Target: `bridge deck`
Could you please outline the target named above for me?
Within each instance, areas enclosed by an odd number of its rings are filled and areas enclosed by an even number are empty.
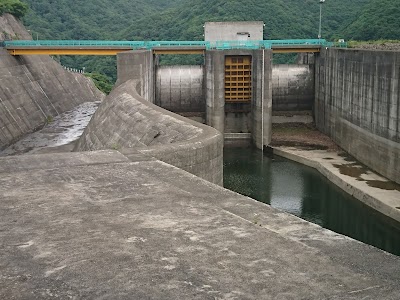
[[[304,40],[276,40],[254,41],[219,41],[215,42],[197,41],[117,41],[63,40],[11,41],[6,41],[2,43],[11,55],[115,55],[120,52],[133,50],[148,49],[153,50],[155,54],[203,54],[205,50],[221,50],[244,49],[252,50],[259,49],[272,49],[274,53],[319,52],[321,47],[331,47],[333,46],[346,47],[345,43],[336,44],[328,42],[325,40],[306,39]]]

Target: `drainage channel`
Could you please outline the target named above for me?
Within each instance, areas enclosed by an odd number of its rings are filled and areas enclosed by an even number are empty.
[[[81,136],[89,121],[101,102],[97,101],[98,102],[87,102],[80,105],[69,111],[63,113],[53,118],[49,118],[48,123],[41,129],[35,132],[27,134],[17,142],[0,152],[0,157],[3,156],[40,153],[57,152],[68,152],[72,150],[74,142]]]
[[[259,149],[249,148],[224,148],[224,187],[250,197],[292,214],[323,227],[400,256],[400,224],[374,210],[347,194],[329,181],[317,171],[313,169],[277,156],[272,157],[266,156]]]

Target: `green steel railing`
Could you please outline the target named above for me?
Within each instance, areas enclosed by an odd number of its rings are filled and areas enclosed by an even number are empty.
[[[145,47],[145,42],[141,41],[109,41],[87,40],[15,40],[11,41],[4,41],[5,46],[22,46],[31,47],[42,46],[46,47],[57,46],[96,46],[101,47],[110,46],[127,47],[138,48]]]
[[[217,41],[215,42],[211,42],[210,45],[210,49],[224,50],[241,49],[260,49],[264,47],[266,45],[263,45],[262,41]]]
[[[206,49],[209,45],[209,42],[203,41],[145,41],[145,47],[149,49],[155,48],[158,47],[206,47]]]
[[[273,45],[279,46],[292,45],[321,45],[325,43],[327,41],[324,39],[292,39],[288,40],[267,40],[263,42],[269,43]]]
[[[2,41],[2,45],[6,47],[57,47],[117,47],[135,49],[151,49],[159,47],[171,48],[182,47],[203,47],[207,49],[227,50],[234,49],[270,49],[274,47],[285,46],[310,46],[339,47],[346,48],[348,43],[328,42],[324,39],[292,39],[290,40],[275,40],[253,41],[218,41],[214,42],[198,41],[110,41],[88,40],[24,40]]]

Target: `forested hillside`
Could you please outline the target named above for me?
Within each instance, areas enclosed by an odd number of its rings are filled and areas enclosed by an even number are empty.
[[[4,14],[5,13],[9,13],[13,15],[18,18],[20,18],[24,16],[28,10],[28,4],[24,3],[19,0],[1,0],[0,3],[0,15]]]
[[[348,27],[344,31],[344,35],[347,39],[368,41],[369,40],[378,40],[385,39],[400,40],[400,0],[371,0],[365,7],[359,17]]]
[[[125,29],[118,37],[122,38],[143,40],[141,39],[168,40],[172,39],[185,40],[203,40],[203,24],[207,21],[236,21],[253,20],[262,21],[266,24],[265,31],[265,39],[317,38],[319,19],[319,1],[315,0],[207,0],[200,1],[195,0],[186,0],[178,7],[144,17]],[[369,0],[339,0],[331,1],[327,0],[323,6],[323,36],[329,38],[335,35],[354,20],[360,10]]]
[[[158,0],[22,0],[31,6],[23,21],[31,31],[33,38],[46,39],[102,39],[141,40],[203,40],[203,23],[209,21],[246,21],[257,20],[266,23],[264,39],[316,38],[318,34],[320,0]],[[326,0],[323,7],[322,37],[329,39],[341,38],[350,39],[399,39],[400,5],[398,0]],[[79,68],[85,67],[89,72],[96,72],[107,75],[111,80],[115,80],[116,70],[114,57],[61,57],[62,63],[70,67]],[[2,2],[15,0],[0,0]]]
[[[84,1],[78,0],[22,0],[29,4],[30,9],[24,19],[24,24],[29,28],[34,39],[86,39],[115,40],[121,31],[137,20],[147,15],[161,11],[171,6],[179,4],[180,0],[88,0]],[[116,81],[116,68],[115,57],[103,57],[65,56],[61,58],[61,64],[71,67],[81,69],[85,67],[88,72],[94,72],[106,75],[112,81]],[[99,77],[95,73],[94,77]]]
[[[23,0],[29,4],[30,10],[24,19],[25,25],[32,29],[33,32],[38,33],[41,39],[115,39],[115,35],[122,30],[133,23],[138,19],[150,14],[162,10],[180,1],[168,0],[88,0],[84,1],[78,0]]]

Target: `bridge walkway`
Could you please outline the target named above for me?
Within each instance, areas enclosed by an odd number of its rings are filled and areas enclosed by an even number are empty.
[[[346,47],[346,43],[336,43],[328,42],[323,39],[301,39],[299,40],[275,40],[253,41],[219,41],[215,42],[199,41],[103,41],[81,40],[30,40],[4,41],[3,45],[11,55],[116,55],[121,52],[135,50],[151,50],[156,54],[203,54],[207,50],[221,50],[244,49],[252,50],[259,49],[271,49],[275,53],[280,53],[319,52],[322,47]]]

